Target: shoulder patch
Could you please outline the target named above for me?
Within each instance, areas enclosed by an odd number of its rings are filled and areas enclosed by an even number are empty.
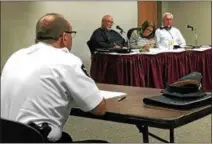
[[[81,68],[84,73],[89,77],[91,77],[87,71],[84,65],[82,64]]]

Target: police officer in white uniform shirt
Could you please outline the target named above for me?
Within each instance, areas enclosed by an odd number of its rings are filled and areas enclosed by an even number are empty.
[[[182,47],[186,46],[186,42],[181,33],[178,29],[173,26],[173,15],[170,13],[164,13],[162,20],[163,22],[163,27],[158,28],[155,33],[156,40],[156,44],[158,48],[165,49],[169,49],[169,47],[174,46],[178,47]]]
[[[68,142],[61,140],[63,136],[62,130],[69,116],[72,107],[77,105],[81,110],[98,115],[103,115],[105,112],[105,99],[100,94],[100,92],[95,83],[86,72],[81,60],[70,52],[72,44],[72,34],[77,33],[72,30],[72,26],[62,15],[54,13],[49,13],[40,18],[36,26],[36,44],[26,48],[17,51],[8,59],[3,69],[1,79],[1,117],[3,118],[12,120],[27,124],[32,121],[40,127],[44,122],[48,123],[51,128],[51,130],[48,136],[48,140],[52,142]]]

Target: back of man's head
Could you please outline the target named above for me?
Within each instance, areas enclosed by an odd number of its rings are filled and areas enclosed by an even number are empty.
[[[36,43],[40,41],[42,42],[49,43],[53,42],[58,40],[63,32],[68,31],[69,31],[69,27],[70,27],[68,22],[62,15],[55,13],[49,13],[41,17],[38,21],[36,25]]]

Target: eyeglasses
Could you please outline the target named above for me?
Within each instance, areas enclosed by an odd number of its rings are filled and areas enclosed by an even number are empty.
[[[105,22],[113,24],[115,22],[108,20],[105,21]]]
[[[77,32],[78,31],[65,31],[65,33],[71,34],[72,38],[75,37],[75,36]]]

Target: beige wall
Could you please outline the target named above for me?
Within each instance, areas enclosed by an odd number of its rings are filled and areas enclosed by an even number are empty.
[[[162,3],[162,9],[161,7],[162,13],[162,14],[168,11],[168,4],[171,2],[164,1],[160,2]]]
[[[198,38],[198,44],[203,44],[203,45],[207,44],[211,44],[211,37],[212,31],[211,27],[212,23],[211,16],[211,1],[173,1],[165,2],[167,1],[163,2],[162,3],[162,13],[167,12],[169,12],[173,13],[174,17],[174,25],[178,28],[179,28],[183,35],[186,40],[187,44],[195,44],[194,39],[194,33],[188,29],[186,27],[187,24],[194,26],[197,30]]]
[[[115,23],[120,25],[126,31],[130,28],[137,26],[137,1],[115,1],[117,2],[109,1],[110,2],[104,1],[99,2],[95,1],[82,1],[78,2],[74,1],[66,2],[59,2],[49,1],[41,2],[37,2],[1,2],[1,68],[10,55],[15,51],[21,48],[26,47],[30,45],[34,42],[35,30],[35,24],[38,18],[44,14],[48,12],[57,12],[62,14],[66,16],[72,23],[73,29],[77,31],[77,35],[74,39],[72,52],[81,58],[88,69],[90,68],[90,55],[89,50],[86,45],[86,41],[88,40],[94,29],[100,26],[100,20],[104,14],[112,14],[114,17]],[[196,27],[199,38],[198,44],[211,44],[211,2],[181,1],[178,2],[174,1],[161,1],[161,8],[159,11],[161,14],[168,11],[174,14],[175,26],[180,29],[182,33],[188,44],[194,44],[194,36],[192,32],[186,28],[187,23]]]
[[[1,7],[2,12],[1,15],[1,43],[1,68],[10,55],[15,51],[21,48],[26,47],[34,43],[35,35],[35,24],[39,17],[49,12],[55,12],[60,13],[64,15],[71,21],[73,26],[73,30],[77,30],[77,34],[74,39],[72,52],[81,58],[88,69],[90,66],[90,53],[88,48],[86,42],[90,37],[93,31],[100,26],[102,16],[106,14],[110,14],[114,16],[115,25],[114,27],[118,24],[126,31],[131,27],[137,26],[137,1],[129,2],[123,2],[103,1],[99,2],[95,1],[83,1],[79,2],[75,1],[53,2],[55,1],[50,2],[50,1],[41,2],[2,2]]]

